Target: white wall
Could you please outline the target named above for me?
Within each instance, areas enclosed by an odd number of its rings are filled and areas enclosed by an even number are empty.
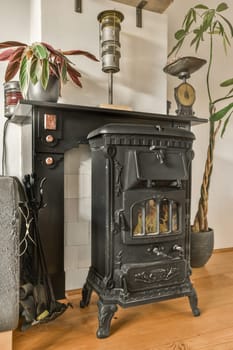
[[[22,0],[18,1],[12,0],[0,0],[0,38],[0,42],[10,40],[15,40],[25,42],[29,42],[29,29],[30,7],[30,0]],[[7,134],[8,154],[7,169],[11,175],[20,175],[21,163],[21,128],[17,125],[9,124]],[[4,90],[3,86],[6,66],[8,62],[0,62],[0,135],[0,140],[2,140],[3,133],[3,126],[6,119],[4,117]],[[0,143],[0,157],[2,153],[2,141]],[[18,149],[18,156],[15,155],[15,149]],[[0,173],[2,170],[2,164],[0,164]]]
[[[121,49],[120,72],[114,75],[114,103],[132,106],[136,110],[158,112],[166,112],[166,78],[162,71],[162,67],[166,61],[167,39],[167,20],[165,15],[161,15],[147,11],[143,13],[143,29],[136,28],[135,8],[107,0],[89,0],[83,1],[83,14],[74,12],[74,1],[60,0],[42,0],[42,39],[52,44],[57,48],[66,49],[80,49],[90,51],[99,58],[99,24],[96,17],[101,11],[114,8],[123,12],[125,18],[122,23],[121,38]],[[65,85],[62,91],[62,102],[87,105],[98,105],[102,103],[107,103],[107,74],[102,72],[100,63],[93,62],[81,56],[70,56],[71,60],[77,64],[83,76],[83,89],[74,88],[72,83]]]
[[[223,139],[219,138],[216,143],[216,148],[214,162],[214,168],[210,190],[209,211],[209,226],[214,228],[215,232],[215,248],[233,247],[232,226],[233,190],[232,182],[233,170],[233,154],[232,156],[233,140],[232,138],[233,118],[228,125],[228,129]],[[194,216],[196,211],[199,197],[199,193],[208,141],[208,125],[203,125],[193,128],[197,138],[194,145],[196,155],[193,165],[193,181],[192,204],[192,216]],[[222,44],[218,40],[214,47],[214,65],[211,86],[214,99],[223,95],[223,88],[219,87],[220,82],[233,76],[232,61],[233,48],[230,49],[226,58]],[[167,12],[168,18],[168,51],[172,48],[175,42],[174,37],[175,31],[179,29],[186,13],[189,8],[200,3],[200,1],[188,0],[190,1],[175,0],[169,8]],[[202,117],[208,117],[208,103],[205,79],[207,64],[191,76],[190,83],[196,88],[197,98],[194,107],[197,116]],[[207,41],[201,45],[200,50],[197,55],[187,44],[179,53],[177,57],[192,55],[207,59],[208,61],[208,54]],[[175,104],[173,94],[173,88],[181,83],[177,78],[168,76],[168,99],[173,101],[173,110],[175,110]],[[232,23],[233,13],[232,1],[226,1],[231,9],[224,14]],[[211,7],[215,8],[221,1],[211,0],[206,0],[201,2]]]
[[[30,42],[41,41],[42,32],[41,13],[41,9],[42,3],[41,5],[41,0],[30,0],[30,33],[29,31],[30,37]]]

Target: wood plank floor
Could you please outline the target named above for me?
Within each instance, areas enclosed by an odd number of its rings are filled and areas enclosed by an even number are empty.
[[[73,309],[69,308],[63,315],[50,323],[35,326],[24,332],[14,331],[13,338],[13,350],[20,350],[122,350],[233,350],[233,251],[215,253],[205,268],[193,269],[192,279],[198,294],[200,308],[202,313],[200,317],[193,317],[189,305],[187,297],[125,309],[119,307],[112,322],[110,338],[102,339],[97,339],[95,335],[97,324],[97,316],[96,295],[93,296],[89,307],[85,309],[79,309],[80,294],[70,295],[69,299],[74,305]]]

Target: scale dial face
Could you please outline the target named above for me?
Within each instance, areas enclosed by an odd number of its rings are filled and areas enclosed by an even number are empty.
[[[175,96],[177,103],[181,105],[186,107],[190,107],[194,104],[195,100],[195,89],[189,84],[185,82],[181,84],[175,89]]]

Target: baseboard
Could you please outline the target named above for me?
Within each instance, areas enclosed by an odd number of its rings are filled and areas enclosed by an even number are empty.
[[[79,289],[69,290],[65,292],[65,294],[67,298],[72,297],[72,296],[81,294],[82,290],[80,287]]]
[[[213,253],[215,254],[216,253],[222,253],[229,252],[233,252],[233,247],[229,247],[225,248],[222,248],[214,249]]]

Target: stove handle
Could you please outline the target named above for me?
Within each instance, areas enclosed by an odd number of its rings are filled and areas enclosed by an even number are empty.
[[[179,246],[181,245],[175,244],[172,249],[174,251],[179,252],[179,255],[182,256],[184,255],[184,251],[183,247]]]
[[[167,254],[163,252],[164,248],[163,246],[159,247],[155,246],[156,247],[148,248],[147,251],[148,253],[153,254],[159,257],[163,257],[170,258]]]
[[[152,253],[159,257],[169,257],[167,254],[160,250],[159,249],[158,247],[154,247],[152,251]],[[163,246],[162,248],[164,249]]]
[[[164,147],[153,145],[152,144],[149,148],[149,150],[153,152],[158,160],[159,160],[160,164],[163,164],[164,162],[165,155],[165,151],[167,148],[168,147]]]

